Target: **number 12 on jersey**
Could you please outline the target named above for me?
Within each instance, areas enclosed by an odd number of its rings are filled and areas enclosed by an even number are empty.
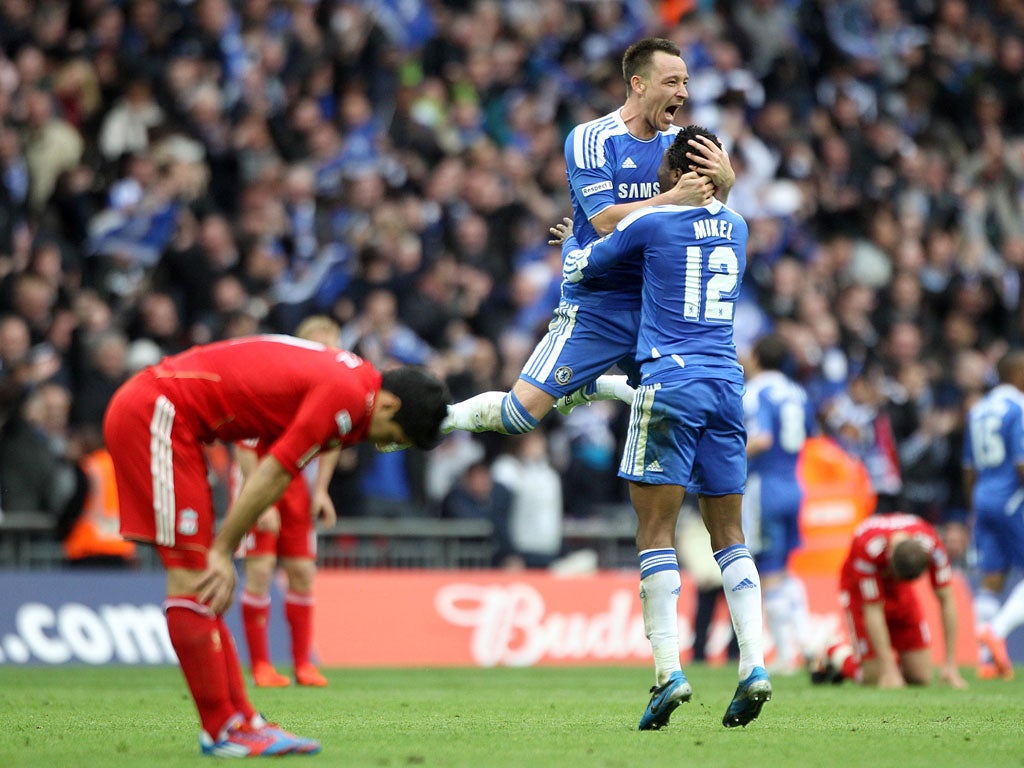
[[[705,287],[703,278],[704,264],[704,255],[700,246],[687,246],[686,251],[686,262],[684,296],[684,318],[690,321],[728,324],[732,322],[735,302],[738,295],[739,273],[739,261],[732,247],[720,245],[713,248],[707,260],[707,269],[709,276]],[[703,302],[703,318],[700,310]]]

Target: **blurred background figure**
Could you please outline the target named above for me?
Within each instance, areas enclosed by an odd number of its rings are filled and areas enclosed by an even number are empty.
[[[744,405],[747,436],[748,477],[744,501],[743,529],[762,580],[767,628],[775,649],[774,667],[783,672],[801,671],[812,653],[806,588],[800,578],[789,569],[789,557],[801,544],[799,517],[804,494],[796,468],[807,438],[817,434],[817,427],[806,392],[783,372],[791,365],[787,343],[780,335],[769,334],[757,340],[744,367],[748,379]]]
[[[508,523],[509,551],[502,564],[506,568],[545,568],[562,554],[562,532],[563,506],[561,478],[550,462],[546,434],[538,430],[513,438],[513,454],[498,456],[493,466],[494,481],[513,491],[512,507]]]
[[[4,385],[3,419],[0,423],[0,508],[7,512],[42,513],[50,518],[57,532],[61,519],[75,519],[83,503],[84,481],[77,467],[77,450],[69,439],[68,422],[69,394],[65,388],[56,384],[47,384],[34,391],[24,388],[13,380]]]
[[[338,518],[327,488],[339,459],[339,450],[322,452],[293,480],[277,503],[265,511],[257,523],[244,537],[238,553],[244,560],[244,582],[240,600],[242,619],[254,683],[257,687],[285,687],[292,681],[273,667],[268,640],[268,626],[271,616],[271,583],[278,567],[283,571],[286,581],[283,612],[289,628],[294,677],[299,686],[325,687],[329,683],[313,663],[313,620],[315,603],[313,589],[316,570],[318,524],[330,529]],[[298,338],[337,348],[340,326],[328,317],[315,315],[302,320],[295,332]],[[235,445],[235,457],[241,476],[235,480],[240,486],[253,471],[267,449],[258,443],[251,445]]]
[[[510,539],[509,526],[514,503],[513,492],[501,483],[495,481],[491,465],[485,461],[479,461],[470,465],[444,498],[441,507],[441,517],[455,520],[483,520],[489,522],[492,528],[491,539],[494,553],[492,565],[501,566],[513,551]]]
[[[63,549],[67,563],[72,567],[130,568],[137,565],[135,543],[124,539],[120,534],[120,511],[112,458],[96,432],[86,431],[78,437],[80,452],[79,469],[84,483],[82,504],[74,511],[67,509],[58,526],[57,533],[63,540]]]
[[[981,581],[974,602],[979,648],[979,677],[1012,679],[1014,672],[1004,642],[1014,629],[1024,623],[1024,581],[1019,582],[1003,600],[1003,593],[1011,571],[1024,572],[1024,406],[1024,352],[1014,351],[1001,358],[997,366],[999,384],[973,406],[968,414],[968,431],[963,454],[965,489],[974,518],[974,541]]]
[[[824,421],[827,430],[845,450],[864,464],[868,471],[876,497],[876,511],[881,514],[898,510],[903,485],[897,445],[889,412],[891,403],[888,392],[889,384],[878,369],[858,372],[850,381],[848,389],[835,397],[825,406]]]
[[[696,603],[693,621],[693,662],[704,662],[717,666],[725,664],[727,659],[739,659],[739,649],[731,623],[727,618],[727,609],[722,588],[721,570],[714,558],[709,535],[695,504],[686,502],[680,518],[677,534],[677,549],[681,568],[694,579],[696,590]],[[714,620],[719,611],[724,612],[724,619],[716,624]]]

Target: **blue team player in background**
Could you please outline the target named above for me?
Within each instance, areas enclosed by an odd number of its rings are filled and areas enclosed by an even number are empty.
[[[974,609],[980,646],[978,675],[982,678],[1000,677],[1011,680],[1014,671],[1006,649],[1005,638],[1024,621],[1024,580],[1020,581],[1001,605],[1000,598],[1010,571],[1015,568],[1024,572],[1024,352],[1017,350],[1008,353],[996,364],[1000,383],[969,410],[963,459],[966,496],[971,504],[974,523],[973,539],[977,553],[981,582],[974,599]]]
[[[716,197],[725,201],[735,179],[727,153],[718,145],[698,136],[685,148],[695,169],[667,186],[656,174],[666,148],[672,143],[679,128],[671,122],[687,98],[688,71],[675,42],[649,37],[631,45],[623,55],[622,66],[628,93],[623,107],[605,116],[575,127],[565,139],[565,155],[572,207],[572,235],[563,242],[563,256],[608,234],[626,216],[644,206],[659,204],[704,204]],[[585,285],[563,284],[561,298],[546,335],[537,345],[511,392],[487,391],[451,407],[443,430],[494,431],[508,435],[531,431],[557,402],[563,413],[582,402],[598,399],[631,399],[633,393],[624,376],[599,377],[616,364],[635,374],[634,356],[640,304],[640,264],[635,257],[618,264],[599,279]]]
[[[799,515],[803,494],[797,473],[799,455],[808,436],[815,434],[817,429],[812,407],[804,389],[783,372],[789,357],[789,346],[779,334],[767,334],[755,343],[746,367],[747,383],[744,405],[747,436],[748,478],[743,503],[743,525],[748,545],[753,553],[762,582],[767,627],[776,651],[775,664],[780,671],[797,672],[815,651],[809,627],[806,590],[802,581],[787,568],[790,554],[800,546]]]
[[[563,270],[566,281],[576,284],[599,279],[625,260],[642,259],[642,305],[636,356],[641,366],[641,383],[632,402],[627,441],[618,474],[629,481],[630,496],[638,518],[637,536],[644,626],[654,654],[656,683],[638,728],[653,731],[666,725],[673,710],[693,694],[680,665],[677,606],[681,582],[674,541],[677,520],[686,490],[694,491],[723,577],[723,585],[739,646],[739,684],[723,719],[725,727],[744,726],[757,717],[773,690],[764,666],[762,598],[758,571],[743,538],[741,511],[747,468],[743,407],[744,377],[733,339],[734,309],[746,263],[747,225],[742,217],[717,200],[700,207],[662,205],[642,208],[623,219],[611,234],[567,256]],[[683,128],[665,153],[657,174],[663,188],[670,186],[691,167],[686,153],[691,139],[702,136],[718,144],[717,138],[701,127]]]

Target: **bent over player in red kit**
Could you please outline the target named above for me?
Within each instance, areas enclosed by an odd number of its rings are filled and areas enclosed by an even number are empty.
[[[278,501],[262,513],[255,526],[245,535],[236,555],[244,558],[244,582],[240,598],[243,628],[249,653],[254,684],[258,687],[282,687],[290,684],[290,678],[277,672],[271,661],[268,627],[271,613],[271,585],[278,566],[285,573],[287,589],[284,598],[284,614],[289,632],[295,679],[299,685],[323,687],[329,683],[312,662],[314,597],[313,586],[316,570],[317,544],[316,526],[332,527],[338,518],[328,488],[340,455],[340,448],[319,454],[291,483]],[[328,347],[338,348],[341,328],[333,319],[325,315],[311,315],[300,323],[293,334],[298,338],[321,343]],[[250,440],[235,445],[236,473],[232,473],[236,494],[243,479],[252,473],[268,447],[258,440]]]
[[[940,669],[940,678],[954,688],[965,688],[966,684],[957,668],[955,646],[957,615],[951,584],[952,571],[946,550],[933,527],[916,515],[893,513],[870,516],[857,527],[840,576],[840,601],[844,607],[855,647],[851,653],[833,649],[826,650],[825,669],[818,675],[812,672],[813,682],[838,682],[847,677],[863,684],[887,688],[929,684],[932,678],[931,637],[923,609],[914,591],[913,582],[927,570],[932,588],[940,604],[944,641],[944,661]]]
[[[201,753],[225,758],[320,752],[318,741],[298,737],[264,720],[249,701],[235,644],[221,614],[231,605],[235,586],[232,552],[263,510],[279,498],[294,476],[322,451],[370,440],[380,446],[408,443],[427,450],[437,444],[449,397],[446,385],[419,367],[407,366],[382,373],[354,354],[286,336],[258,336],[195,347],[136,374],[114,395],[105,417],[104,434],[113,458],[121,509],[121,533],[127,538],[154,544],[167,573],[166,612],[169,634],[202,724]],[[269,447],[229,510],[215,539],[215,516],[202,445],[217,440],[235,442],[256,437]]]

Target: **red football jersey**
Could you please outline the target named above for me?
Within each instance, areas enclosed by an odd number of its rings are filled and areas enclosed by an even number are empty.
[[[257,438],[288,472],[294,475],[322,450],[358,443],[365,438],[381,383],[381,375],[374,367],[353,353],[290,337],[269,335],[211,343],[165,359],[151,369],[159,385],[177,407],[176,417],[190,425],[197,438],[207,443],[217,439],[229,442]]]
[[[929,573],[933,587],[943,587],[950,583],[952,574],[947,553],[938,535],[932,526],[915,515],[896,513],[870,516],[855,529],[850,551],[843,565],[841,580],[841,589],[864,602],[882,601],[898,581],[887,573],[889,544],[893,535],[897,533],[905,533],[920,541],[931,555]]]

